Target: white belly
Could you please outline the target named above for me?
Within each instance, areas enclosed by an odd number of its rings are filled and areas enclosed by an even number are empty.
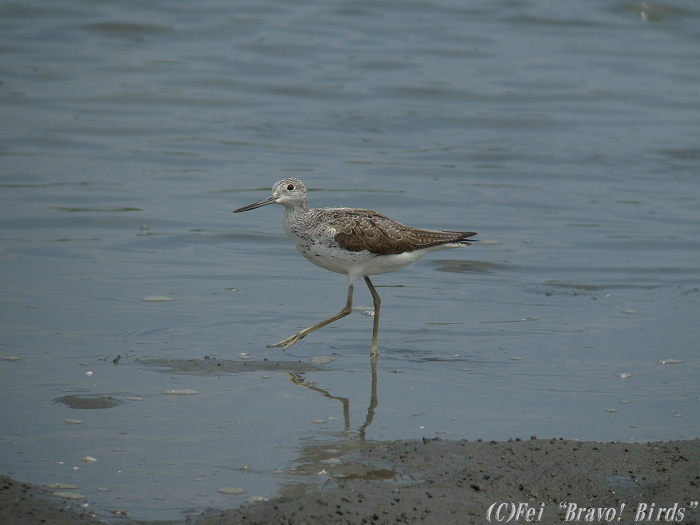
[[[432,251],[453,247],[449,245],[443,245],[399,254],[383,255],[376,255],[366,251],[352,252],[339,247],[322,243],[306,244],[300,239],[293,238],[296,246],[300,253],[309,261],[327,270],[348,275],[348,279],[352,283],[359,277],[391,272],[406,267],[424,255]]]

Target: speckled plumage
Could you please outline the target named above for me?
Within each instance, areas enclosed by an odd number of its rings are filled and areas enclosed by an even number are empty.
[[[286,178],[273,185],[273,196],[234,211],[241,212],[276,203],[285,206],[284,226],[286,233],[304,257],[315,264],[328,270],[347,275],[349,285],[347,306],[337,315],[272,346],[281,346],[286,348],[312,331],[349,313],[351,309],[353,285],[358,277],[364,277],[373,296],[375,304],[375,326],[371,353],[376,354],[377,344],[378,317],[380,300],[368,276],[389,272],[405,267],[424,255],[433,251],[471,245],[467,240],[477,233],[430,230],[409,227],[371,210],[351,208],[321,208],[309,209],[307,191],[301,180],[294,178]]]

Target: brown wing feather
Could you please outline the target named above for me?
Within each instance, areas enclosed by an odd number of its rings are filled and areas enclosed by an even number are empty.
[[[473,232],[459,232],[418,229],[406,226],[371,210],[344,210],[326,210],[332,212],[332,217],[328,224],[336,230],[334,240],[344,248],[350,251],[361,251],[366,250],[378,255],[396,254],[413,251],[417,249],[457,242],[470,245],[465,239],[477,234]]]

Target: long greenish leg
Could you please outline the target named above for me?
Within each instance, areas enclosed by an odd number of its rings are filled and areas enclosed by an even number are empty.
[[[351,283],[348,288],[347,302],[344,308],[337,314],[317,324],[303,330],[275,344],[268,345],[268,348],[281,347],[285,350],[290,346],[302,339],[309,334],[318,329],[350,314],[352,310],[353,286]]]
[[[369,278],[366,275],[364,278],[368,286],[373,298],[374,304],[374,320],[372,342],[370,352],[371,355],[374,356],[378,355],[378,338],[379,318],[381,301],[379,296]]]

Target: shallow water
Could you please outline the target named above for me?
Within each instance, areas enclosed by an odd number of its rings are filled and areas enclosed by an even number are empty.
[[[2,281],[0,355],[0,471],[27,482],[73,484],[89,508],[106,518],[119,508],[140,519],[176,519],[205,508],[231,506],[323,481],[337,457],[367,441],[428,437],[501,439],[535,436],[596,440],[644,441],[694,438],[700,429],[697,320],[700,295],[700,121],[700,12],[693,1],[670,4],[607,2],[556,5],[542,2],[339,2],[197,2],[39,2],[1,6],[0,277]],[[311,335],[285,352],[265,347],[338,311],[345,302],[346,280],[306,263],[284,235],[278,206],[233,216],[231,210],[266,197],[273,182],[289,175],[305,180],[313,205],[370,207],[415,227],[478,230],[481,244],[431,255],[404,270],[373,279],[382,298],[379,359],[374,374],[368,357],[372,323],[369,293],[357,283],[354,314]],[[119,405],[102,409],[73,408],[55,400],[64,396],[112,397]],[[280,370],[262,366],[280,360],[304,363]],[[333,358],[317,368],[307,366],[320,355]],[[221,494],[225,487],[243,488],[243,494]],[[172,395],[166,391],[190,389],[198,394]]]

